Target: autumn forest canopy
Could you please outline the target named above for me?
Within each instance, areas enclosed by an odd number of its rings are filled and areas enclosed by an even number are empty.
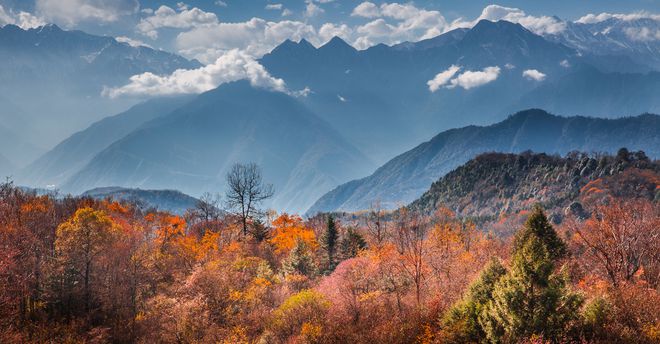
[[[660,344],[660,0],[501,1],[371,0],[0,0],[0,344],[208,344],[553,344]]]
[[[405,207],[390,212],[375,206],[360,213],[323,213],[308,218],[261,209],[261,202],[274,194],[271,186],[263,180],[257,164],[236,165],[227,176],[228,191],[224,198],[207,196],[181,216],[145,207],[137,203],[39,194],[4,183],[0,188],[0,241],[2,245],[0,267],[1,337],[10,342],[273,343],[464,343],[627,342],[654,343],[660,339],[660,249],[660,206],[656,198],[620,192],[639,183],[606,188],[607,178],[589,182],[587,196],[562,209],[559,221],[554,200],[502,213],[497,216],[462,216],[442,204],[431,211]],[[618,157],[601,157],[626,166],[622,173],[640,173],[650,163],[646,157],[622,151]],[[519,163],[544,158],[526,155]],[[482,156],[491,163],[498,156]]]

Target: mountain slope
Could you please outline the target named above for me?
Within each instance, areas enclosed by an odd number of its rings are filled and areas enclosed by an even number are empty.
[[[20,182],[39,187],[52,186],[57,187],[87,164],[93,157],[114,142],[120,139],[136,129],[141,125],[159,116],[164,116],[191,100],[192,96],[180,96],[178,97],[153,99],[137,105],[122,113],[104,119],[93,124],[85,130],[76,133],[60,143],[24,169],[21,174]]]
[[[585,154],[570,154],[565,157],[528,153],[519,154],[489,153],[480,155],[447,174],[434,183],[421,197],[410,204],[409,208],[426,213],[432,213],[442,206],[447,207],[461,216],[480,217],[497,217],[501,214],[514,213],[531,208],[536,203],[540,203],[548,210],[563,209],[575,202],[593,202],[609,196],[628,198],[644,198],[652,200],[660,197],[660,161],[650,161],[642,152],[634,152],[613,156],[589,156]],[[574,210],[580,206],[572,205]]]
[[[126,84],[130,76],[146,72],[162,75],[171,73],[180,68],[195,68],[201,65],[196,61],[190,61],[180,56],[143,46],[133,46],[118,41],[112,37],[90,35],[81,31],[65,31],[53,24],[26,30],[13,25],[6,25],[0,29],[0,81],[0,94],[14,102],[23,112],[24,131],[20,134],[30,138],[32,144],[44,147],[50,147],[75,132],[104,117],[124,111],[140,100],[130,98],[112,99],[102,96],[103,88]],[[15,114],[0,108],[0,118],[15,117]]]
[[[568,115],[578,114],[588,116],[615,117],[622,115],[632,115],[645,112],[660,113],[660,83],[660,72],[636,73],[604,72],[588,65],[581,65],[573,67],[570,73],[555,80],[550,80],[524,95],[509,108],[511,112],[524,108],[537,107],[542,108],[550,112]]]
[[[116,187],[105,187],[101,188],[96,188],[85,192],[80,196],[89,197],[100,200],[109,199],[117,201],[122,201],[135,202],[145,208],[155,208],[162,211],[171,212],[182,216],[186,210],[194,208],[199,200],[175,190],[149,190],[135,189]]]
[[[611,120],[582,117],[563,117],[555,116],[541,110],[526,110],[518,113],[499,123],[484,127],[472,126],[445,131],[411,150],[396,157],[378,169],[368,177],[341,185],[322,197],[308,211],[309,215],[317,212],[340,210],[351,211],[366,209],[375,201],[380,201],[383,207],[392,208],[411,202],[428,189],[432,182],[477,155],[486,152],[519,152],[530,150],[541,152],[562,154],[575,150],[587,152],[615,152],[621,147],[644,150],[652,158],[660,157],[660,115],[645,115]]]
[[[511,104],[537,84],[521,77],[524,69],[540,69],[552,79],[569,72],[559,65],[561,61],[578,59],[575,51],[561,44],[550,42],[519,25],[504,21],[495,22],[481,21],[470,30],[458,29],[425,41],[401,44],[391,47],[381,44],[360,52],[336,37],[317,49],[304,40],[299,43],[287,41],[262,58],[261,63],[275,76],[283,78],[294,89],[310,88],[313,92],[303,100],[314,112],[334,126],[354,144],[378,161],[383,162],[391,158],[393,153],[408,149],[416,143],[420,137],[428,137],[439,131],[470,124],[483,124],[505,118],[506,114],[498,112]],[[484,86],[465,89],[460,87],[442,88],[435,92],[430,91],[427,82],[454,64],[462,67],[462,71],[480,71],[487,67],[499,67],[500,71],[496,80]]]
[[[205,93],[168,115],[157,118],[113,144],[97,155],[79,172],[67,180],[62,189],[67,192],[79,192],[95,187],[110,185],[158,189],[175,187],[183,192],[193,195],[224,190],[226,172],[235,162],[255,162],[262,167],[265,180],[274,184],[276,194],[271,204],[280,210],[302,211],[321,195],[332,187],[369,171],[373,166],[368,159],[295,99],[285,94],[252,88],[246,81],[224,85]]]
[[[547,39],[558,42],[583,52],[599,55],[621,55],[629,57],[634,62],[650,66],[660,71],[660,41],[653,35],[660,30],[660,19],[650,18],[640,14],[639,18],[620,18],[612,17],[605,20],[592,22],[564,22],[566,29],[556,33],[544,35]]]

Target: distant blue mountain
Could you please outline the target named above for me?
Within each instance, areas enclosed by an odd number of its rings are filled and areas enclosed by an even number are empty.
[[[567,28],[561,32],[544,35],[547,39],[564,44],[583,53],[599,55],[616,55],[625,56],[636,63],[650,66],[660,71],[660,40],[652,36],[660,30],[660,21],[640,15],[640,18],[634,18],[623,19],[614,17],[595,23],[564,22]],[[652,37],[644,36],[646,34]]]
[[[152,99],[137,105],[122,113],[108,117],[93,124],[84,130],[76,133],[60,143],[21,171],[17,181],[40,187],[60,185],[86,165],[93,157],[116,141],[127,135],[145,123],[157,117],[165,115],[175,110],[194,98],[193,96],[182,96]]]
[[[60,186],[63,191],[77,193],[96,187],[112,185],[153,189],[174,188],[191,195],[200,195],[206,192],[224,192],[226,173],[235,162],[255,162],[262,167],[265,181],[275,184],[275,196],[269,205],[281,210],[301,212],[306,209],[320,196],[338,184],[368,173],[375,165],[324,121],[318,118],[296,99],[283,93],[252,88],[246,80],[223,85],[214,90],[204,93],[170,113],[158,117],[146,123],[100,152],[80,170]]]
[[[484,152],[506,152],[517,153],[529,150],[539,152],[565,154],[571,151],[616,153],[619,148],[626,147],[632,150],[643,150],[652,159],[660,158],[660,116],[648,114],[617,119],[601,119],[585,117],[563,117],[552,115],[542,110],[527,110],[515,114],[503,121],[489,126],[471,126],[445,131],[412,149],[394,158],[379,168],[370,176],[343,184],[320,198],[308,211],[309,215],[324,211],[354,211],[367,209],[376,202],[380,202],[381,206],[390,209],[410,203],[424,193],[434,181],[467,161]]]
[[[261,62],[273,75],[283,78],[294,89],[309,87],[312,93],[302,101],[312,110],[346,136],[348,140],[381,163],[416,144],[420,137],[428,137],[442,130],[473,124],[485,125],[502,120],[510,113],[526,108],[547,106],[558,114],[586,113],[596,116],[615,116],[658,110],[656,97],[636,96],[634,92],[645,95],[660,91],[656,83],[660,78],[654,73],[637,77],[610,75],[612,70],[647,71],[651,68],[635,62],[628,56],[589,53],[567,45],[560,39],[552,41],[533,33],[520,25],[504,21],[492,22],[483,19],[470,29],[458,29],[428,40],[402,43],[391,47],[381,44],[359,52],[337,37],[317,49],[304,40],[298,43],[287,41],[262,58]],[[498,66],[501,72],[494,82],[467,90],[459,87],[451,89],[443,88],[433,93],[428,90],[427,81],[452,65],[460,65],[463,71],[479,71],[488,66]],[[528,80],[521,74],[528,69],[538,70],[547,76],[541,81]],[[589,104],[609,104],[587,110],[579,95],[587,95]],[[613,82],[587,90],[589,84],[603,82],[605,79]],[[583,93],[564,90],[578,88],[572,85],[584,85]],[[632,97],[630,102],[608,100]],[[579,66],[592,66],[595,73]]]
[[[177,55],[143,46],[131,46],[112,37],[90,35],[81,31],[66,31],[52,24],[37,28],[25,30],[11,24],[0,28],[0,94],[14,103],[22,111],[23,129],[14,133],[28,139],[32,145],[48,148],[75,132],[102,118],[125,110],[141,100],[138,99],[110,99],[101,95],[103,88],[126,84],[131,76],[145,72],[150,72],[161,75],[168,74],[180,68],[196,68],[202,65],[198,62],[189,60]],[[0,106],[0,119],[15,118],[19,115],[9,109]]]

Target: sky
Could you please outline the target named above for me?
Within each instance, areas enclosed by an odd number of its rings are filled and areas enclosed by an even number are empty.
[[[615,13],[660,13],[660,0],[603,0],[501,1],[496,3],[478,0],[419,0],[407,2],[336,0],[65,0],[0,0],[0,24],[14,23],[24,27],[32,27],[52,22],[66,29],[78,29],[94,34],[114,36],[126,41],[178,53],[190,58],[196,58],[206,64],[214,62],[220,55],[235,48],[258,58],[286,38],[297,40],[304,38],[319,46],[337,34],[360,50],[379,43],[391,44],[409,40],[418,40],[431,37],[456,27],[467,27],[478,18],[494,19],[525,20],[528,25],[539,25],[538,33],[544,33],[556,16],[564,20],[576,21],[588,14]],[[483,16],[488,8],[492,10],[489,16]]]
[[[472,27],[479,19],[504,20],[519,23],[535,33],[543,35],[560,34],[566,27],[566,21],[595,23],[610,18],[644,17],[660,21],[660,0],[606,0],[500,1],[496,3],[478,0],[418,0],[409,2],[340,0],[51,0],[0,0],[0,25],[14,24],[26,29],[52,23],[69,30],[81,30],[92,34],[112,36],[131,45],[143,45],[176,53],[191,59],[196,59],[206,66],[198,70],[178,72],[171,76],[158,76],[148,73],[135,76],[127,87],[108,91],[109,96],[139,93],[187,93],[203,91],[236,78],[247,78],[275,89],[286,90],[283,81],[271,77],[256,61],[286,39],[298,41],[304,38],[319,47],[337,35],[359,50],[381,43],[390,44],[431,38],[453,29]],[[647,38],[660,39],[660,32],[645,32]]]

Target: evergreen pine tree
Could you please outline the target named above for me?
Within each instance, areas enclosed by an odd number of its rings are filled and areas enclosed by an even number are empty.
[[[453,306],[440,321],[442,329],[441,334],[442,342],[451,343],[472,343],[483,342],[487,336],[479,323],[479,315],[491,299],[493,291],[497,282],[506,274],[506,270],[498,259],[492,259],[489,263],[482,271],[476,281],[471,284],[467,293],[464,298]]]
[[[535,335],[541,336],[547,340],[558,341],[564,339],[569,327],[579,316],[578,311],[582,303],[582,298],[568,289],[565,273],[555,273],[557,261],[565,254],[565,246],[548,221],[541,208],[537,206],[528,219],[523,229],[517,234],[514,245],[511,268],[508,273],[497,282],[492,294],[492,298],[480,314],[479,321],[489,341],[493,343],[508,342],[517,342]]]
[[[357,256],[360,250],[366,249],[367,244],[362,235],[354,229],[349,227],[346,231],[342,239],[340,244],[341,252],[343,259],[347,259],[352,258]]]
[[[283,262],[282,271],[285,275],[289,275],[296,274],[311,277],[315,275],[317,271],[317,267],[315,263],[309,248],[303,240],[297,240],[296,244],[285,261]]]
[[[327,223],[326,230],[321,238],[322,249],[324,250],[326,255],[325,260],[325,272],[329,273],[333,271],[337,264],[336,254],[338,241],[338,231],[335,220],[331,214],[327,217]]]

